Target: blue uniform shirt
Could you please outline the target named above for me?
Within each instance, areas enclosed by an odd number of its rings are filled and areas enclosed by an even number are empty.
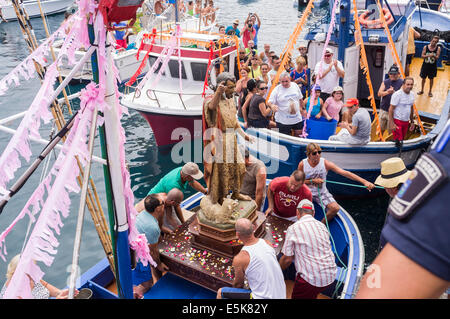
[[[450,282],[450,220],[448,203],[450,192],[449,176],[450,172],[450,142],[448,142],[450,135],[450,121],[448,121],[446,127],[439,138],[434,144],[430,152],[431,157],[424,155],[418,161],[414,170],[417,174],[413,174],[413,178],[406,182],[397,195],[390,203],[388,221],[382,231],[382,236],[392,245],[406,256],[435,275]],[[440,168],[440,173],[432,168],[433,165]],[[430,191],[421,191],[429,187]],[[429,181],[435,179],[434,185]],[[434,158],[434,162],[428,159]],[[424,157],[428,161],[423,161]]]

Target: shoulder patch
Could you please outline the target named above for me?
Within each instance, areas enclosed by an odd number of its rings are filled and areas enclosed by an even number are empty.
[[[388,212],[395,218],[401,220],[406,218],[411,215],[419,204],[431,194],[431,191],[444,182],[447,178],[447,172],[437,160],[430,153],[425,153],[418,160],[409,178],[401,188],[398,193],[391,202],[388,208]]]

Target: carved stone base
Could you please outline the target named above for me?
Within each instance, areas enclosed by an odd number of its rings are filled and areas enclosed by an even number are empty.
[[[189,232],[192,234],[191,241],[192,246],[198,249],[212,251],[217,254],[221,255],[225,257],[232,258],[240,251],[243,245],[238,240],[234,229],[223,230],[200,224],[196,217],[193,222],[189,226]],[[255,211],[248,218],[256,225],[255,236],[259,238],[265,236],[265,231],[264,224],[266,217],[264,213]]]

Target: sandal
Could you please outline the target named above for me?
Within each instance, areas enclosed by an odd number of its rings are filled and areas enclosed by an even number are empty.
[[[427,95],[430,97],[434,96],[433,95],[431,92]]]
[[[421,95],[425,92],[421,91],[417,93],[417,95]]]

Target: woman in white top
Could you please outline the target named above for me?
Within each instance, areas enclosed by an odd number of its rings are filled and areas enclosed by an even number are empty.
[[[291,83],[290,74],[287,72],[283,72],[280,76],[280,83],[272,92],[269,99],[269,105],[272,109],[276,109],[275,120],[280,133],[291,135],[291,131],[293,130],[295,136],[299,136],[302,132],[303,127],[302,116],[306,116],[306,112],[303,103],[303,96],[298,85]]]

